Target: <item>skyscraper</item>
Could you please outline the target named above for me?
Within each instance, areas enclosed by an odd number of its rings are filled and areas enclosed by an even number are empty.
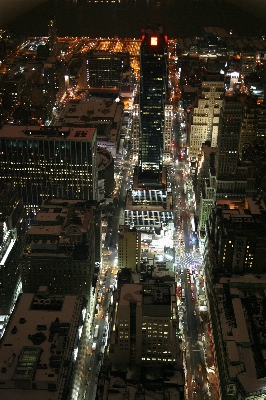
[[[149,187],[161,187],[162,183],[163,157],[163,141],[164,111],[167,94],[167,81],[168,77],[167,68],[167,37],[164,35],[162,26],[159,26],[155,29],[147,27],[142,37],[142,41],[140,53],[140,131],[139,150],[138,173],[138,185]]]
[[[57,33],[55,16],[52,16],[48,24],[48,38],[49,50],[50,56],[57,56]]]
[[[235,179],[238,157],[238,146],[243,112],[241,103],[231,99],[227,99],[224,104],[221,110],[220,124],[219,128],[218,137],[218,148],[216,162],[216,171],[217,179],[227,180],[231,180]]]

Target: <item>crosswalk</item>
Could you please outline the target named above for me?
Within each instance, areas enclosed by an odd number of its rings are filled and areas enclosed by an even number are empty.
[[[182,269],[190,268],[195,266],[201,264],[201,257],[195,257],[193,254],[189,253],[182,253],[179,258],[179,264],[180,264]]]

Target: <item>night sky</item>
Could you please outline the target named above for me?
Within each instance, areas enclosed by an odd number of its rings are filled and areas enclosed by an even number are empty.
[[[47,23],[52,13],[56,17],[59,36],[66,36],[115,37],[140,37],[141,28],[148,23],[161,23],[165,25],[169,38],[196,36],[201,34],[203,26],[217,26],[225,28],[228,32],[232,29],[233,33],[243,36],[260,36],[266,34],[266,0],[145,0],[123,0],[119,3],[90,3],[85,0],[78,0],[77,4],[69,0],[52,0],[48,1],[25,14],[22,13],[21,4],[29,4],[31,0],[0,0],[0,23],[3,28],[10,28],[24,35],[35,36],[47,36]],[[15,10],[14,15],[18,12],[18,4],[20,4],[20,15],[11,22],[7,23],[10,19],[7,14],[7,7],[11,2]],[[43,0],[34,0],[38,3]],[[244,7],[249,11],[243,11]],[[263,7],[259,7],[261,3]]]

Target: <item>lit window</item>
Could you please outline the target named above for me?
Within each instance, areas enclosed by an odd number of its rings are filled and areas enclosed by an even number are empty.
[[[158,40],[158,38],[156,37],[151,37],[151,46],[157,46]]]

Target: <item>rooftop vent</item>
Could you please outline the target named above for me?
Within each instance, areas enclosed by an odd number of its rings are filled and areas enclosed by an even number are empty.
[[[11,334],[16,334],[17,332],[17,328],[18,327],[14,326],[11,331]]]
[[[37,329],[38,331],[43,330],[47,330],[47,326],[45,325],[43,325],[39,324],[38,326],[37,324]]]

